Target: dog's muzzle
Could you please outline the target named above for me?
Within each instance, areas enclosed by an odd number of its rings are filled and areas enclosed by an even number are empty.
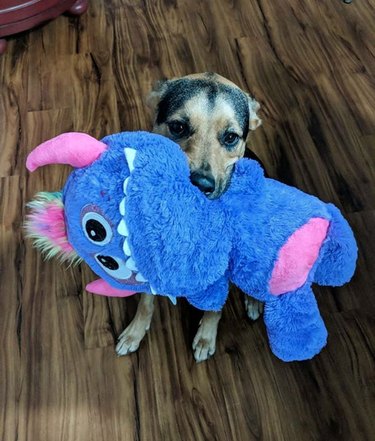
[[[214,193],[216,185],[215,184],[215,180],[213,176],[211,174],[198,172],[192,172],[190,176],[190,179],[193,185],[194,185],[207,196],[209,196]]]

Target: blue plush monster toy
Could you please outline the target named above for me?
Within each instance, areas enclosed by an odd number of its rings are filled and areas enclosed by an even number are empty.
[[[228,190],[217,200],[209,200],[190,183],[187,159],[176,143],[158,135],[142,132],[113,134],[99,141],[85,134],[68,133],[41,144],[28,156],[27,167],[32,171],[43,165],[56,163],[73,165],[74,169],[61,193],[41,193],[30,203],[31,211],[28,217],[27,228],[37,245],[50,256],[58,254],[65,259],[82,259],[102,278],[86,286],[88,291],[104,295],[125,296],[140,292],[157,293],[172,298],[183,296],[193,305],[203,310],[220,310],[226,301],[229,282],[233,282],[246,293],[265,302],[265,321],[272,351],[284,361],[310,359],[326,345],[327,333],[310,284],[337,286],[349,281],[355,270],[357,248],[352,231],[338,209],[296,189],[264,177],[261,169],[255,161],[243,159],[236,164]]]

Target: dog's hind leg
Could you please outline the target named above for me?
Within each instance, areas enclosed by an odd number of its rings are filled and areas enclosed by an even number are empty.
[[[245,304],[245,308],[247,315],[250,319],[254,321],[258,319],[263,312],[264,306],[264,304],[258,300],[255,299],[245,294],[244,299]]]
[[[141,294],[135,317],[118,338],[118,342],[116,346],[116,351],[119,356],[128,354],[137,350],[142,340],[149,328],[154,310],[154,296],[149,294]]]
[[[215,353],[216,347],[216,341],[218,325],[222,314],[222,312],[206,311],[201,319],[197,333],[194,338],[192,347],[194,352],[194,357],[197,362],[205,361],[206,360]]]

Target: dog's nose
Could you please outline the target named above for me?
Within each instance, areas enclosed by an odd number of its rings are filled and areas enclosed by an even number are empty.
[[[203,174],[199,172],[193,172],[190,177],[192,184],[199,188],[202,192],[206,194],[210,194],[214,192],[215,188],[215,182],[214,177],[210,174]]]

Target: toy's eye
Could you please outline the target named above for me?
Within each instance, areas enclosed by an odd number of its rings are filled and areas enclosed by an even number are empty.
[[[113,236],[112,229],[108,222],[103,216],[96,212],[88,212],[83,216],[82,221],[82,226],[85,234],[89,241],[97,245],[103,246],[109,243]]]
[[[111,256],[100,254],[96,254],[95,258],[104,271],[111,276],[118,279],[127,279],[131,277],[132,271],[125,266],[125,261],[119,258]]]

